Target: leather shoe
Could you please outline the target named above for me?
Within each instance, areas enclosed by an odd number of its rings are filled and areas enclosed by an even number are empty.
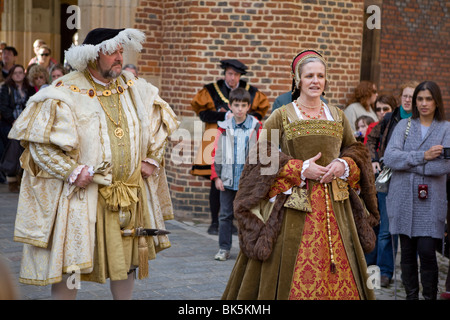
[[[380,278],[380,283],[381,287],[388,288],[390,283],[390,279],[386,275],[382,275]]]
[[[211,235],[218,235],[218,224],[214,223],[212,223],[209,228],[208,227],[207,233]]]

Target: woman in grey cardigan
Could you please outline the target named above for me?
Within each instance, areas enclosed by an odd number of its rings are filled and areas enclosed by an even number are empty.
[[[440,89],[436,83],[429,81],[425,81],[418,85],[415,90],[413,96],[412,116],[408,135],[405,140],[405,133],[409,120],[405,119],[400,121],[395,129],[385,152],[384,164],[393,170],[387,200],[387,208],[391,234],[399,234],[401,247],[401,261],[402,279],[408,299],[418,299],[419,288],[417,254],[420,259],[420,273],[424,299],[437,299],[438,269],[436,257],[436,246],[439,242],[435,239],[443,239],[447,208],[446,191],[446,183],[447,175],[450,171],[450,160],[443,157],[443,147],[450,147],[450,123],[445,120],[443,101]]]

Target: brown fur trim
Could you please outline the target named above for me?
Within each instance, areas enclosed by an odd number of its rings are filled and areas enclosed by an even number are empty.
[[[283,218],[284,208],[283,206],[287,196],[283,194],[277,196],[276,202],[272,211],[268,219],[265,223],[253,214],[250,210],[258,204],[262,199],[266,198],[272,185],[277,177],[279,172],[292,157],[279,152],[278,147],[271,145],[267,145],[267,155],[269,156],[274,153],[279,154],[279,165],[277,173],[273,175],[261,175],[261,169],[266,167],[259,162],[255,164],[246,163],[240,179],[239,190],[236,195],[234,202],[234,214],[239,225],[239,233],[238,233],[241,250],[248,258],[265,261],[270,257],[272,250],[281,229],[281,225]],[[259,160],[259,144],[257,144],[258,150],[253,149],[251,152],[257,152]]]
[[[349,197],[351,205],[353,215],[358,234],[358,237],[364,253],[369,253],[373,251],[376,245],[376,235],[373,228],[370,224],[363,204],[360,197],[356,194],[355,190],[349,188]]]
[[[371,252],[375,248],[376,242],[376,236],[373,227],[379,224],[379,215],[377,198],[375,184],[375,180],[368,149],[362,142],[357,142],[343,149],[340,157],[348,157],[354,160],[356,164],[360,169],[360,185],[361,191],[359,197],[354,189],[349,189],[351,207],[360,242],[364,252],[367,253]],[[369,214],[367,217],[367,211]]]
[[[360,175],[360,187],[361,189],[360,196],[370,214],[369,222],[372,227],[378,225],[379,221],[379,215],[377,198],[377,194],[375,186],[375,179],[368,149],[362,142],[356,142],[342,150],[340,157],[348,157],[354,160],[361,172]]]

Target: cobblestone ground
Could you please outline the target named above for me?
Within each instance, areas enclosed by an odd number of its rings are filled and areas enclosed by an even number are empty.
[[[208,226],[204,224],[198,224],[176,221],[168,221],[165,226],[171,233],[170,238],[172,247],[159,253],[156,260],[150,261],[149,279],[135,281],[133,299],[138,300],[219,300],[225,287],[234,264],[238,251],[238,241],[236,236],[233,237],[233,246],[231,258],[224,262],[215,261],[214,256],[218,249],[218,240],[217,236],[208,235],[206,231]],[[0,185],[0,254],[9,264],[13,277],[18,285],[20,292],[20,298],[24,300],[50,300],[50,286],[43,287],[19,284],[17,280],[20,266],[22,244],[13,242],[13,230],[18,196],[8,192],[6,185]],[[112,300],[108,284],[102,284],[82,282],[76,299],[95,300]],[[374,289],[378,300],[405,300],[404,290],[400,280],[399,257],[397,257],[395,281],[387,288]],[[443,291],[449,263],[448,259],[438,254],[440,273],[439,293]]]

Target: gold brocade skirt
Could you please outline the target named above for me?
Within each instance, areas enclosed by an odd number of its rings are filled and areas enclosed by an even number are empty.
[[[137,170],[127,182],[127,184],[140,186],[137,188],[133,188],[132,192],[138,197],[138,201],[129,203],[131,204],[121,213],[126,216],[124,223],[119,216],[122,211],[112,211],[100,189],[99,192],[97,210],[96,235],[94,254],[94,265],[92,273],[81,275],[82,281],[89,281],[105,283],[108,278],[113,281],[128,279],[128,273],[139,266],[138,237],[128,236],[122,236],[121,229],[131,229],[142,226],[142,222],[144,228],[150,228],[149,214],[147,205],[148,201],[140,171],[141,170]],[[148,260],[156,258],[156,251],[154,242],[151,237],[146,237],[148,246]],[[139,215],[139,206],[142,205],[142,221]]]
[[[311,197],[313,212],[306,214],[306,218],[301,241],[296,260],[294,269],[289,298],[291,300],[359,300],[360,296],[356,285],[337,222],[334,211],[330,207],[329,230],[327,223],[327,211],[325,198],[330,196],[324,192],[324,185],[319,184],[315,184],[312,189]],[[331,261],[329,242],[329,236],[331,237],[332,251],[333,253],[336,272],[332,272],[330,267]]]

